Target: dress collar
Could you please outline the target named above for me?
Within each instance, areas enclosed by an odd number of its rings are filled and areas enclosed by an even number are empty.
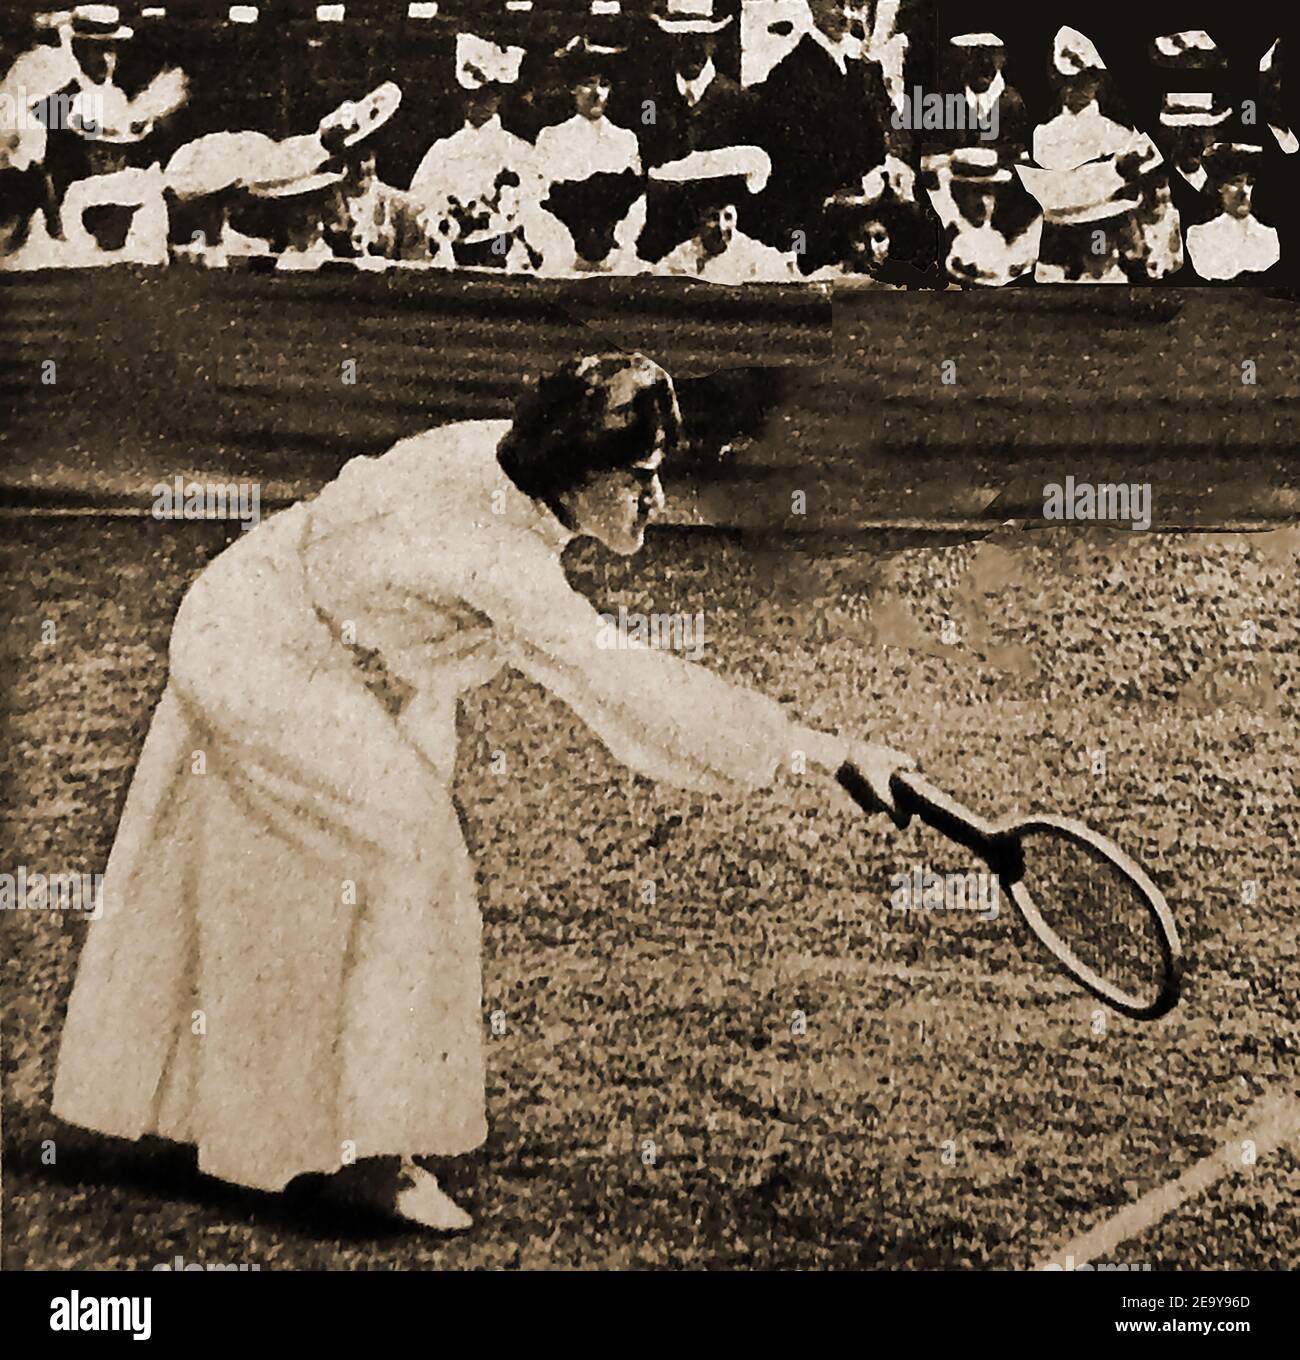
[[[998,100],[1005,91],[1005,79],[1003,73],[998,71],[988,87],[984,92],[976,92],[967,87],[965,92],[968,105],[982,112]]]
[[[577,534],[566,527],[545,504],[520,490],[496,461],[494,455],[493,462],[497,480],[505,495],[508,520],[534,533],[558,555]]]
[[[699,102],[716,76],[716,68],[711,56],[696,77],[690,80],[685,79],[680,73],[675,73],[676,86],[680,94],[692,105]]]

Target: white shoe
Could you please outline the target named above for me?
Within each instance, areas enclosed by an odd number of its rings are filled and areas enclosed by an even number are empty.
[[[454,1232],[465,1231],[473,1226],[473,1219],[442,1190],[434,1175],[412,1162],[403,1160],[399,1174],[397,1191],[393,1203],[394,1211],[403,1218],[439,1232]]]

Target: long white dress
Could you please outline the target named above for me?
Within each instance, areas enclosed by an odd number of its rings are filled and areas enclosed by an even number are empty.
[[[356,459],[316,498],[267,519],[211,563],[186,594],[172,631],[169,678],[136,769],[104,880],[103,916],[90,925],[63,1033],[52,1108],[58,1117],[93,1130],[133,1138],[150,1132],[197,1144],[201,1170],[244,1185],[277,1190],[298,1173],[335,1170],[350,1154],[458,1155],[486,1138],[480,980],[480,923],[474,879],[451,794],[458,695],[511,664],[566,701],[620,759],[645,775],[695,789],[764,785],[791,748],[791,724],[780,706],[665,651],[603,649],[599,614],[566,581],[559,557],[569,534],[500,472],[493,453],[507,423],[475,421],[406,440],[380,459]]]

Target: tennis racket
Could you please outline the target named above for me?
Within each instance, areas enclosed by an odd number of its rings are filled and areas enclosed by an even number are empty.
[[[1168,1013],[1179,1000],[1184,961],[1176,924],[1163,895],[1144,869],[1114,842],[1077,819],[1051,816],[1009,818],[993,823],[981,817],[914,772],[893,774],[890,785],[897,809],[896,824],[905,828],[914,816],[980,857],[1007,890],[1031,932],[1070,977],[1118,1012],[1145,1021]],[[888,811],[852,763],[845,763],[836,774],[839,782],[867,813]]]

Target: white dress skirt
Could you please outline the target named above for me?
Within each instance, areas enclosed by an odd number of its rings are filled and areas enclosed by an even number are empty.
[[[334,1170],[355,1156],[459,1155],[486,1138],[479,915],[474,876],[452,795],[458,695],[512,664],[566,701],[620,759],[643,774],[692,789],[734,790],[765,785],[792,747],[791,725],[780,706],[663,650],[607,650],[597,611],[567,583],[559,558],[568,535],[550,513],[514,488],[494,461],[505,422],[469,422],[405,441],[382,458],[354,460],[317,498],[267,519],[212,562],[185,595],[171,636],[169,678],[136,768],[104,878],[102,916],[90,924],[63,1030],[52,1107],[60,1119],[127,1139],[151,1133],[196,1145],[204,1173],[270,1191],[305,1172]]]

